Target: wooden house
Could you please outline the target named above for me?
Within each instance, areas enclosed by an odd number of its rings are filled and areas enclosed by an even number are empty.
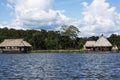
[[[32,45],[31,45],[27,42],[22,39],[5,39],[0,45],[0,51],[3,52],[22,52],[26,53],[31,51],[32,47]]]

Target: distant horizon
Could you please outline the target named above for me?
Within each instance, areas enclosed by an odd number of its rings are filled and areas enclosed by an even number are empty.
[[[118,0],[114,0],[116,1],[110,0],[64,0],[66,1],[62,0],[58,1],[59,0],[1,0],[0,3],[0,11],[1,9],[0,16],[0,28],[4,28],[4,27],[16,29],[22,29],[24,30],[29,29],[40,30],[38,29],[50,30],[57,31],[55,30],[60,30],[60,27],[63,25],[73,25],[77,27],[80,31],[79,37],[80,36],[86,37],[89,36],[99,36],[102,34],[106,35],[104,36],[109,36],[112,34],[120,34],[120,5],[119,7],[120,1]]]

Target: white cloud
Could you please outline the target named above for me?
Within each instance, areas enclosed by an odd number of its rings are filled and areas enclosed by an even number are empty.
[[[11,26],[13,26],[17,28],[19,26],[25,28],[29,28],[36,29],[36,28],[43,29],[41,28],[46,29],[57,29],[58,27],[59,26],[63,24],[67,24],[70,20],[70,18],[69,18],[64,15],[63,16],[63,11],[58,10],[54,10],[53,6],[54,2],[53,0],[9,0],[7,1],[11,4],[15,4],[13,6],[15,11],[16,19],[12,22]]]
[[[54,30],[56,29],[60,29],[60,26],[65,24],[68,25],[73,25],[77,26],[80,30],[81,31],[80,35],[83,36],[88,36],[105,34],[106,36],[111,34],[114,33],[120,33],[120,13],[117,13],[116,11],[116,7],[111,7],[109,3],[104,0],[94,0],[90,3],[84,2],[82,3],[83,7],[83,13],[82,11],[83,17],[82,19],[73,19],[68,17],[64,15],[63,11],[57,10],[54,9],[54,1],[52,0],[8,0],[8,4],[7,5],[8,7],[13,9],[14,11],[15,18],[8,26],[11,28],[15,28],[20,29],[18,28],[29,29],[50,29]]]
[[[3,28],[6,27],[1,24],[0,25],[0,28]]]
[[[106,0],[93,0],[93,2],[92,3],[88,5],[88,3],[84,2],[82,3],[84,7],[84,9],[83,13],[82,13],[84,17],[83,16],[82,23],[83,23],[82,26],[84,27],[80,27],[83,34],[87,36],[88,34],[88,36],[93,35],[99,35],[103,33],[107,35],[108,35],[120,30],[120,13],[119,15],[116,11],[116,8],[114,7],[110,7],[110,5],[107,1],[106,3]]]

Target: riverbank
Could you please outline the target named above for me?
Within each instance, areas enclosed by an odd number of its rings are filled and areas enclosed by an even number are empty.
[[[48,52],[86,52],[84,50],[76,49],[74,50],[32,50],[31,52],[37,53]]]
[[[33,50],[30,52],[35,53],[69,53],[73,52],[86,53],[119,53],[119,51],[115,52],[111,51],[87,51],[79,49],[75,49],[71,50],[73,49],[69,50],[64,50],[60,49],[62,50]]]

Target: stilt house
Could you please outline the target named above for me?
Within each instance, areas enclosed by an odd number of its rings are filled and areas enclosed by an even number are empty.
[[[97,41],[87,41],[85,45],[84,44],[84,49],[90,51],[88,50],[95,51],[111,51],[112,47],[112,45],[102,34]]]
[[[0,45],[0,51],[3,52],[25,52],[26,53],[31,51],[32,45],[31,45],[27,42],[22,39],[5,39]]]

